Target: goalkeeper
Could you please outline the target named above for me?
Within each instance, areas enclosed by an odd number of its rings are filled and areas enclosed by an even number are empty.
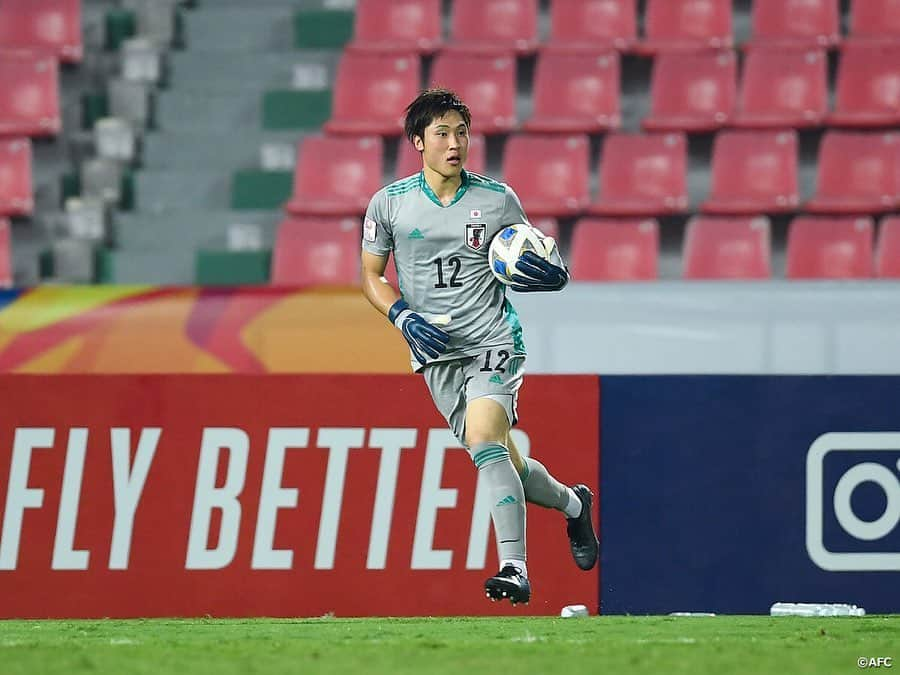
[[[517,395],[522,382],[526,355],[517,314],[505,295],[505,288],[491,273],[487,259],[490,239],[506,225],[528,222],[517,196],[509,186],[465,170],[471,121],[469,109],[452,91],[432,88],[419,95],[406,109],[405,134],[422,156],[422,171],[386,186],[372,197],[364,220],[362,250],[362,284],[365,297],[399,329],[409,345],[413,370],[423,373],[434,402],[470,456],[491,493],[491,511],[500,559],[500,571],[485,581],[486,595],[494,600],[508,598],[513,604],[529,601],[531,592],[526,563],[525,501],[560,510],[565,516],[572,554],[579,568],[589,571],[596,563],[599,547],[591,517],[592,493],[585,484],[569,487],[558,482],[538,460],[521,457],[509,433],[516,420]],[[557,250],[551,263],[528,251],[519,258],[513,291],[558,291],[568,283],[568,274]],[[400,295],[382,279],[391,252],[397,269]]]

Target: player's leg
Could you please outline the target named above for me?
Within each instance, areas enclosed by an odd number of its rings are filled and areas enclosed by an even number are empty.
[[[502,443],[508,433],[510,417],[501,404],[494,403],[495,411],[481,402],[470,406],[467,397],[468,392],[482,391],[481,387],[470,388],[466,385],[475,375],[469,376],[475,359],[465,358],[430,364],[424,368],[423,374],[433,400],[457,438],[474,459],[480,473],[479,480],[490,487],[493,494],[501,492],[501,496],[493,501],[492,516],[501,559],[507,554],[513,563],[485,583],[487,594],[494,599],[508,598],[514,602],[527,602],[531,596],[525,568],[524,541],[524,492],[517,474]],[[521,534],[509,534],[507,525],[514,506],[521,509],[520,518],[513,518],[513,529]],[[467,442],[467,429],[472,428],[471,439],[481,444],[474,447]],[[502,460],[505,451],[505,466]]]
[[[511,455],[517,459],[514,463],[519,470],[526,500],[531,503],[558,510],[564,514],[567,520],[567,531],[572,555],[577,565],[584,570],[592,569],[596,563],[599,551],[599,545],[593,525],[591,511],[593,494],[585,484],[578,484],[571,487],[562,484],[552,476],[543,464],[531,457],[521,457],[510,434],[507,444]]]
[[[508,437],[510,419],[504,406],[492,397],[484,396],[468,400],[466,412],[465,441],[474,462],[479,472],[479,479],[489,490],[492,516],[500,560],[500,572],[485,582],[486,595],[494,600],[508,598],[514,603],[530,600],[530,585],[527,579],[525,520],[525,499],[524,490],[505,443]]]

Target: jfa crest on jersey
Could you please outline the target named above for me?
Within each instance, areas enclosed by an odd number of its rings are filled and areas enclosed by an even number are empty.
[[[466,223],[466,242],[469,247],[475,250],[479,250],[482,246],[485,239],[486,223]]]

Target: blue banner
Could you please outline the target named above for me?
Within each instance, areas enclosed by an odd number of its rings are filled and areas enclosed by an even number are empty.
[[[677,611],[702,611],[722,613],[766,613],[775,601],[854,603],[873,613],[900,612],[900,377],[810,376],[604,376],[601,381],[601,493],[603,541],[601,607],[604,614],[653,614]]]

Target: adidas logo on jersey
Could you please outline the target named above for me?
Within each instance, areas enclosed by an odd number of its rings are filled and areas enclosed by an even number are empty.
[[[513,495],[509,495],[497,502],[496,506],[516,504],[517,502],[516,498]]]
[[[494,374],[490,379],[489,377],[489,382],[497,384],[503,384],[503,380],[502,379],[498,374]]]
[[[423,233],[417,228],[415,228],[408,234],[408,239],[424,239],[425,237]]]

